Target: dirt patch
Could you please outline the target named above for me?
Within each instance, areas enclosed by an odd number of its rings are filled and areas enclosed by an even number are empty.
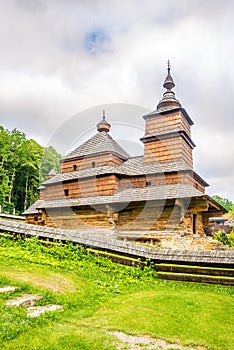
[[[155,339],[148,336],[133,336],[126,334],[122,332],[109,332],[109,334],[114,335],[125,344],[120,344],[118,348],[120,350],[126,349],[127,350],[151,350],[155,349],[160,350],[173,350],[171,349],[178,350],[205,350],[205,347],[201,347],[201,346],[193,348],[191,347],[185,347],[179,344],[173,344],[169,343],[164,340],[160,339]]]
[[[8,278],[19,281],[29,283],[34,286],[37,287],[48,289],[55,292],[74,292],[77,290],[75,285],[73,281],[61,274],[57,273],[48,273],[47,270],[45,274],[41,273],[41,274],[34,272],[30,271],[26,271],[20,268],[8,267],[1,266],[1,273],[6,275]]]

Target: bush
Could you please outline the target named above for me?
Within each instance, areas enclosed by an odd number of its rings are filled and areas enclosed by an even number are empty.
[[[234,231],[232,230],[233,231],[229,234],[228,234],[224,231],[223,230],[219,230],[217,234],[215,234],[213,238],[221,242],[225,245],[230,247],[234,247]]]
[[[228,236],[229,236],[229,240],[230,240],[232,245],[230,246],[234,247],[234,228],[233,226],[232,230]]]

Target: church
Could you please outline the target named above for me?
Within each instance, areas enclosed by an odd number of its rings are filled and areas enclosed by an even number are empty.
[[[205,193],[205,189],[208,184],[193,170],[193,157],[192,152],[195,145],[191,138],[190,130],[193,122],[187,112],[176,97],[173,90],[175,85],[168,65],[166,78],[163,85],[165,91],[155,111],[143,116],[145,123],[145,133],[141,139],[144,146],[144,154],[133,158],[109,134],[111,126],[104,114],[97,126],[97,133],[68,154],[62,158],[59,175],[53,170],[48,174],[48,178],[39,188],[39,200],[25,211],[26,223],[66,229],[87,230],[91,232],[115,232],[117,237],[132,237],[143,236],[157,237],[157,235],[178,233],[182,236],[187,235],[205,235],[208,231],[210,217],[221,216],[226,210]]]

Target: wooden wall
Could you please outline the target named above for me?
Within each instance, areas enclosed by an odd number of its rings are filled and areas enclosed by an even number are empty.
[[[26,215],[26,223],[28,224],[32,224],[41,226],[45,226],[46,223],[42,217],[43,216],[39,213],[37,214],[31,214]]]
[[[187,234],[191,234],[195,233],[200,234],[204,234],[204,228],[207,223],[209,204],[205,199],[198,199],[194,198],[191,200],[174,200],[142,202],[132,202],[121,208],[121,204],[113,207],[109,205],[82,206],[73,208],[58,208],[42,210],[39,216],[42,219],[35,221],[35,215],[27,215],[26,222],[38,225],[45,225],[49,227],[55,227],[67,229],[110,229],[114,227],[120,231],[179,231]]]
[[[134,176],[125,176],[119,179],[116,175],[107,175],[84,179],[69,181],[63,183],[51,184],[40,192],[40,199],[53,200],[67,198],[80,198],[93,196],[112,195],[127,188],[143,188],[147,187],[147,181],[149,186],[154,186],[168,184],[186,183],[191,185],[204,193],[206,188],[195,178],[191,172],[173,172],[171,173]],[[68,191],[67,195],[64,194],[67,189]]]
[[[45,188],[41,189],[39,191],[39,199],[42,200],[44,199]]]
[[[164,131],[175,129],[184,129],[189,136],[191,136],[190,127],[190,126],[187,120],[184,116],[181,111],[177,111],[177,112],[166,114],[147,117],[146,121],[146,125],[145,134],[148,135],[153,134]]]
[[[145,140],[144,149],[144,163],[163,162],[184,161],[188,166],[192,168],[193,166],[192,154],[192,150],[188,143],[178,134],[178,136],[166,139],[160,139],[147,142]]]
[[[118,184],[118,191],[120,191],[129,188],[142,188],[147,187],[146,182],[150,182],[151,186],[155,186],[167,184],[173,184],[184,183],[189,184],[195,188],[199,189],[203,194],[205,190],[204,185],[198,182],[198,180],[194,177],[192,171],[187,171],[189,172],[174,172],[162,174],[144,175],[132,177],[127,177],[121,178]]]
[[[67,198],[80,198],[94,196],[108,195],[112,195],[117,192],[118,180],[115,175],[106,175],[104,176],[96,177],[78,180],[75,180],[63,183],[53,184],[55,185],[46,186],[46,189],[44,191],[44,200],[51,200]],[[66,190],[68,190],[68,195],[65,195]]]
[[[60,171],[62,173],[75,171],[74,167],[75,165],[77,171],[85,169],[92,168],[93,166],[93,162],[95,163],[95,167],[104,166],[111,166],[120,165],[124,160],[113,154],[107,154],[103,155],[93,156],[88,157],[88,156],[81,159],[65,160],[61,162]]]
[[[101,229],[108,229],[112,227],[112,226],[108,219],[107,214],[107,210],[104,206],[99,208],[99,211],[97,208],[93,208],[89,206],[85,207],[67,208],[57,208],[46,210],[47,218],[46,222],[46,226],[51,227],[55,227],[67,229],[90,229],[94,228]]]

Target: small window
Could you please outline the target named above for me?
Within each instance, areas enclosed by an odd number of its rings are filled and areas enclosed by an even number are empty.
[[[95,168],[96,163],[94,162],[92,162],[92,168]]]
[[[34,222],[38,221],[38,217],[36,215],[34,218]]]
[[[73,166],[73,170],[76,171],[77,169],[77,165],[75,163]]]
[[[151,181],[146,181],[146,187],[150,187],[151,185]]]
[[[65,189],[64,192],[64,194],[66,197],[69,196],[69,189]]]

